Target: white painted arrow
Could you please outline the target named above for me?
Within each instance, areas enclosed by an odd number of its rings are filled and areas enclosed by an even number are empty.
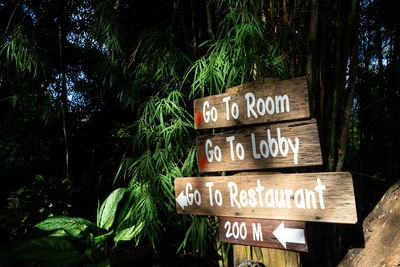
[[[303,229],[287,228],[284,227],[284,222],[282,222],[273,232],[274,235],[284,247],[286,250],[286,243],[294,243],[305,244],[305,240],[304,231]]]
[[[176,200],[178,203],[182,208],[183,210],[185,206],[188,206],[187,199],[187,198],[185,195],[184,197],[183,190],[176,199]]]

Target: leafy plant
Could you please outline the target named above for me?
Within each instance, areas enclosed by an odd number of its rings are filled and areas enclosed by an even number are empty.
[[[113,191],[98,208],[97,213],[97,220],[95,224],[87,219],[64,216],[58,216],[50,217],[39,223],[34,226],[46,232],[50,232],[50,234],[30,241],[6,254],[0,256],[1,262],[5,264],[18,261],[25,260],[37,262],[51,266],[62,266],[74,264],[79,262],[96,264],[99,266],[110,266],[110,261],[113,251],[120,242],[137,238],[144,224],[140,222],[134,225],[128,226],[122,222],[117,222],[115,219],[118,206],[127,190],[126,188],[120,188]]]
[[[11,244],[19,244],[31,237],[33,227],[37,221],[49,217],[56,213],[66,215],[71,205],[66,199],[68,200],[72,192],[71,185],[66,179],[63,180],[57,177],[52,177],[46,178],[41,175],[35,175],[35,178],[30,177],[26,180],[25,185],[9,193],[7,197],[7,206],[1,210],[0,214],[1,228],[8,229],[7,238]],[[60,199],[60,195],[64,196],[64,199]]]
[[[125,221],[134,224],[144,221],[144,226],[141,230],[140,236],[145,236],[155,249],[160,235],[165,229],[166,223],[172,223],[162,218],[171,218],[171,214],[175,214],[175,198],[173,192],[173,184],[174,178],[192,174],[195,157],[195,150],[191,136],[192,123],[191,116],[182,106],[184,98],[178,91],[172,91],[165,98],[155,97],[151,98],[142,105],[139,119],[125,131],[132,136],[131,141],[127,147],[127,151],[117,174],[117,179],[126,179],[132,189],[119,217],[119,221]],[[179,222],[179,216],[172,217]],[[141,156],[135,156],[140,152]]]
[[[271,38],[266,22],[261,19],[258,15],[261,11],[263,7],[260,1],[236,1],[229,0],[225,1],[215,1],[216,7],[218,13],[225,13],[220,22],[215,40],[211,40],[204,42],[201,46],[207,49],[208,53],[195,61],[186,74],[185,79],[194,79],[191,83],[191,89],[189,93],[190,98],[221,93],[227,88],[253,80],[265,77],[278,77],[282,78],[291,76],[290,63],[288,59],[288,55],[280,49],[276,42],[280,42],[275,36]],[[275,43],[271,42],[271,39],[275,39]]]

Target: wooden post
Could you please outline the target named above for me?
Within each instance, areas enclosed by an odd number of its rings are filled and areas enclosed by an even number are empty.
[[[233,245],[233,265],[236,267],[246,259],[251,261],[263,263],[265,266],[286,267],[295,267],[300,266],[300,254],[297,252],[280,250],[278,249],[273,249],[257,247],[246,246],[240,245]],[[247,254],[250,253],[250,255]]]
[[[236,267],[240,265],[240,263],[247,259],[248,260],[259,262],[263,263],[266,267],[270,266],[271,267],[300,267],[300,254],[297,252],[288,251],[277,249],[264,248],[239,245],[233,245],[233,266]],[[262,83],[266,84],[275,82],[275,79],[264,79],[261,81],[257,81],[254,83]],[[272,172],[243,172],[236,175],[251,174],[269,174]],[[240,86],[234,88],[228,89],[227,92],[231,92],[240,89]]]
[[[252,261],[259,262],[263,263],[266,267],[297,267],[301,266],[300,261],[300,252],[288,251],[277,249],[248,246],[238,245],[233,245],[233,266],[236,267],[240,265],[245,259]],[[268,174],[279,173],[277,172],[242,172],[235,175],[253,175]]]

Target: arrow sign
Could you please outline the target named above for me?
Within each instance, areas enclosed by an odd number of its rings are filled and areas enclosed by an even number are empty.
[[[285,249],[287,248],[286,243],[292,243],[305,244],[305,239],[304,230],[302,229],[289,228],[285,228],[284,223],[283,221],[274,231],[273,234],[279,241],[283,246]]]
[[[184,210],[184,207],[187,206],[188,206],[187,199],[187,198],[185,195],[184,197],[183,190],[176,199],[177,203],[181,206],[182,210]]]
[[[308,252],[308,248],[305,233],[305,222],[299,221],[287,221],[275,220],[257,219],[230,217],[218,217],[219,233],[219,241],[237,244],[290,250],[291,251]]]
[[[342,223],[348,223],[353,224],[357,222],[357,217],[354,193],[351,174],[344,172],[328,172],[322,173],[274,174],[264,175],[218,176],[179,178],[175,179],[176,208],[178,213],[183,214],[214,215],[218,216],[285,220]]]

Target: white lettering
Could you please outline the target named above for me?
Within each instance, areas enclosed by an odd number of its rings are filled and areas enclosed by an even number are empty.
[[[215,148],[210,150],[208,149],[211,148],[212,148],[212,143],[210,139],[207,139],[205,143],[205,151],[206,157],[208,162],[212,162],[214,157],[217,161],[221,161],[222,154],[220,149],[219,146],[215,146]]]
[[[289,148],[287,139],[285,137],[281,137],[281,135],[280,128],[277,128],[277,136],[278,140],[279,150],[282,155],[282,156],[286,157],[288,153],[288,150]],[[283,143],[285,148],[284,150],[283,148]]]
[[[269,151],[267,142],[265,140],[261,140],[259,147],[260,147],[260,151],[261,155],[265,158],[268,158],[269,156]]]
[[[286,95],[280,96],[275,96],[275,101],[276,113],[283,112],[285,112],[285,105],[284,105],[286,102],[286,112],[290,112],[290,108],[288,95],[284,94]],[[279,108],[279,104],[280,104],[281,110],[280,112]]]
[[[260,223],[257,223],[257,228],[255,224],[256,223],[252,223],[253,235],[253,240],[258,241],[263,241],[263,238],[262,231]]]
[[[218,206],[222,206],[223,202],[222,199],[222,195],[220,191],[221,190],[216,189],[218,190],[215,190],[215,202],[216,202]]]
[[[291,208],[290,202],[290,198],[293,194],[293,191],[290,189],[285,189],[286,201],[287,208]]]
[[[240,193],[240,202],[242,206],[242,207],[246,207],[248,204],[247,196],[247,192],[245,190],[241,190]]]
[[[252,132],[251,134],[251,138],[252,148],[253,154],[253,158],[257,159],[261,158],[261,155],[257,153],[255,138],[255,136]]]
[[[210,118],[210,112],[208,111],[206,111],[206,107],[208,110],[209,106],[209,102],[208,101],[204,101],[203,106],[203,119],[205,123],[208,123]]]
[[[201,205],[201,196],[199,191],[197,190],[195,190],[194,193],[194,199],[197,205]]]
[[[257,201],[255,197],[255,193],[257,192],[253,189],[249,189],[248,193],[250,198],[249,203],[249,204],[251,207],[255,207],[257,205]]]
[[[312,208],[310,206],[310,202],[311,202],[314,209],[318,208],[317,207],[316,203],[316,199],[314,191],[312,190],[305,189],[306,199],[306,205],[308,209]]]
[[[288,142],[290,147],[294,154],[294,164],[298,165],[298,160],[299,144],[299,140],[296,136],[295,141],[295,147],[293,144],[291,139],[289,137]]]
[[[191,205],[193,204],[193,193],[189,193],[189,189],[191,192],[192,188],[192,187],[191,183],[187,183],[186,186],[186,195],[188,204]]]
[[[267,97],[266,102],[266,109],[269,115],[270,113],[270,115],[274,114],[274,103],[272,98],[271,97]],[[271,108],[268,107],[272,106],[271,107]]]
[[[242,144],[240,143],[239,142],[236,146],[236,153],[239,159],[242,160],[244,159],[244,149]]]
[[[227,140],[225,141],[230,142],[230,146],[231,158],[232,162],[234,159],[234,151],[233,144],[233,140],[235,140],[235,137],[234,136],[230,136],[225,139]]]
[[[233,103],[232,106],[231,110],[232,116],[235,120],[238,119],[239,115],[239,108],[237,104],[235,103]]]
[[[245,94],[246,103],[247,109],[247,117],[250,118],[250,111],[253,114],[254,118],[257,118],[257,114],[256,113],[253,109],[253,108],[255,104],[255,97],[253,93],[249,92]],[[250,104],[250,100],[251,98],[251,102]]]
[[[260,116],[264,116],[265,114],[265,104],[263,99],[261,98],[260,97],[257,101],[257,110],[260,115]]]
[[[246,239],[247,235],[247,228],[245,222],[242,222],[240,225],[240,235],[241,239],[244,239],[242,240]]]
[[[304,192],[303,188],[298,189],[295,193],[295,204],[297,208],[300,208],[305,209],[305,205]],[[299,198],[300,196],[300,200],[299,202]]]
[[[260,181],[261,180],[257,179],[257,183],[256,192],[260,193],[259,194],[259,198],[260,206],[263,207],[262,192],[264,190],[264,186],[261,186]]]
[[[211,120],[215,122],[217,121],[217,109],[214,107],[212,107],[211,110]]]
[[[285,199],[284,190],[279,190],[275,189],[275,202],[277,207],[280,208],[285,208]],[[279,198],[279,191],[280,193],[280,201]]]
[[[232,97],[229,96],[225,97],[221,100],[226,103],[226,119],[229,120],[229,112],[230,114],[229,109],[229,102],[231,98]]]
[[[274,197],[274,193],[273,189],[269,189],[269,191],[268,189],[265,195],[265,199],[267,207],[271,208],[275,208]]]
[[[230,193],[231,206],[234,207],[235,205],[235,203],[240,210],[241,206],[240,205],[236,198],[238,194],[238,189],[236,183],[232,182],[230,182],[229,181],[228,186]]]
[[[267,133],[269,147],[269,151],[272,157],[276,157],[278,152],[278,144],[275,138],[271,138],[270,128],[269,130],[268,128]],[[274,150],[273,148],[274,145]]]
[[[213,202],[212,198],[213,200],[212,190],[213,182],[207,182],[205,183],[206,187],[210,188],[209,189],[209,196],[210,206],[213,206]]]
[[[213,153],[214,151],[212,150],[208,150],[209,146],[210,148],[212,147],[212,143],[210,139],[207,139],[205,145],[205,151],[206,157],[208,162],[212,162],[213,160]]]
[[[326,188],[326,186],[321,184],[321,182],[320,178],[317,178],[317,186],[315,187],[315,191],[318,192],[319,196],[319,200],[321,209],[325,209],[325,206],[323,196],[322,190],[325,190]]]
[[[228,229],[226,232],[226,238],[230,238],[232,236],[231,229],[231,225],[230,221],[226,221],[225,225],[224,226],[225,229],[229,228]]]

